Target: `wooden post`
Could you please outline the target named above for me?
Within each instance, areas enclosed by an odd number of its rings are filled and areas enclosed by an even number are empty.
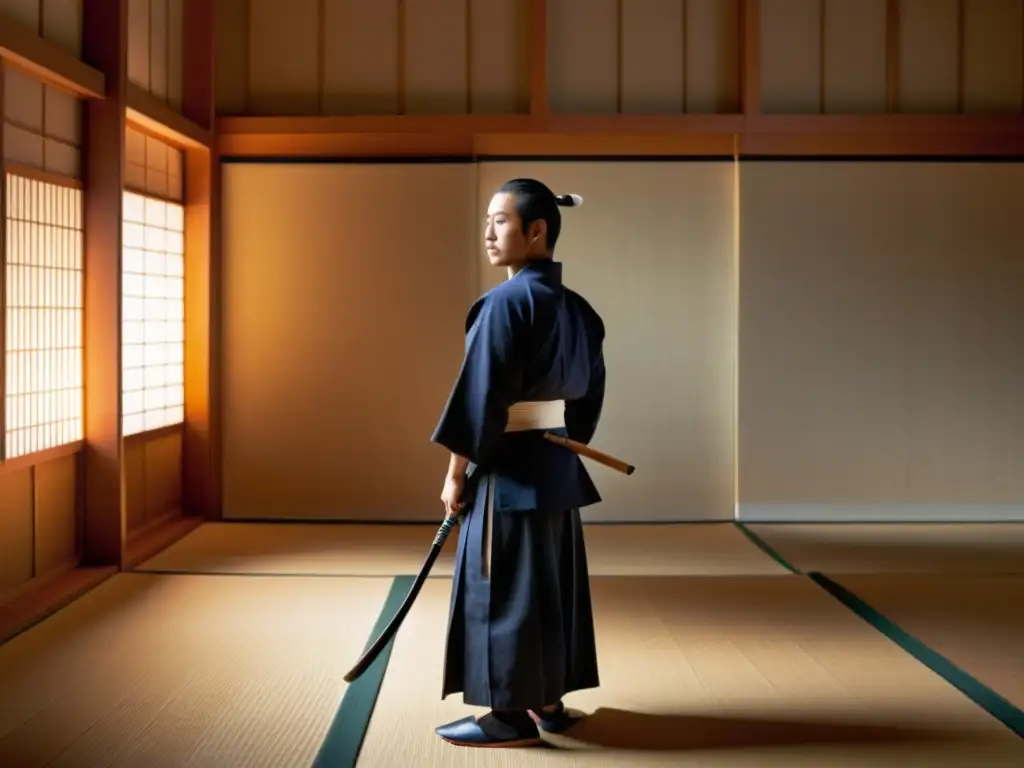
[[[182,460],[183,513],[214,520],[220,517],[218,390],[217,386],[219,322],[219,261],[216,257],[219,192],[219,167],[215,147],[215,32],[213,3],[208,0],[185,0],[183,29],[188,52],[183,70],[183,112],[186,117],[214,134],[211,148],[189,148],[185,153],[185,417]]]
[[[90,99],[85,104],[84,215],[85,272],[84,303],[84,383],[85,395],[83,467],[84,497],[83,564],[123,567],[126,529],[121,410],[122,388],[122,351],[121,306],[122,278],[122,215],[124,180],[128,29],[128,0],[107,0],[84,3],[82,60],[105,75],[104,99]]]
[[[6,283],[7,279],[6,254],[7,204],[6,171],[2,160],[5,156],[3,130],[0,130],[0,226],[0,263],[4,264],[0,272],[0,306],[6,308],[7,294]],[[6,344],[0,344],[0,461],[7,459],[6,440],[7,407],[6,388],[6,366],[7,348]],[[0,58],[0,115],[6,115],[4,90],[6,62]],[[6,309],[0,312],[0,339],[6,339]]]

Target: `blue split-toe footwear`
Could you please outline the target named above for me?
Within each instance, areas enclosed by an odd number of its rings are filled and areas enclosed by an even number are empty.
[[[442,739],[452,744],[460,746],[492,748],[513,748],[535,746],[541,744],[540,735],[536,727],[526,729],[514,727],[498,720],[489,714],[479,719],[471,716],[438,727],[434,730]]]

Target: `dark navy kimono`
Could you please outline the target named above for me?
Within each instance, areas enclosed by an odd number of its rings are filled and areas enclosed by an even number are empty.
[[[558,702],[565,693],[599,685],[588,570],[579,509],[601,499],[579,456],[542,438],[540,430],[506,433],[509,407],[517,402],[565,400],[565,427],[549,430],[586,444],[595,435],[605,393],[604,326],[598,314],[581,296],[563,286],[560,262],[534,260],[512,278],[487,293],[473,305],[466,320],[465,358],[432,440],[471,461],[466,485],[467,511],[460,528],[450,608],[442,697],[462,691],[465,703],[499,709],[531,709]],[[490,571],[484,571],[484,521],[488,490],[492,494]]]

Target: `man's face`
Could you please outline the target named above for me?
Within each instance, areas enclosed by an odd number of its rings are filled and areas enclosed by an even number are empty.
[[[485,225],[485,246],[489,262],[494,266],[517,267],[525,263],[532,254],[538,250],[543,251],[544,233],[544,222],[533,222],[526,233],[523,232],[521,219],[516,212],[514,193],[498,193],[493,196],[488,209]]]

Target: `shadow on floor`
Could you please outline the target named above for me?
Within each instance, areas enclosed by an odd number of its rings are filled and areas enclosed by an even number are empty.
[[[894,722],[871,721],[868,717],[847,722],[730,717],[716,717],[674,714],[648,714],[609,708],[599,708],[593,714],[584,717],[563,734],[544,737],[551,746],[563,749],[607,749],[649,751],[665,751],[788,746],[821,744],[958,743],[979,739],[979,734],[940,725],[930,728]]]

